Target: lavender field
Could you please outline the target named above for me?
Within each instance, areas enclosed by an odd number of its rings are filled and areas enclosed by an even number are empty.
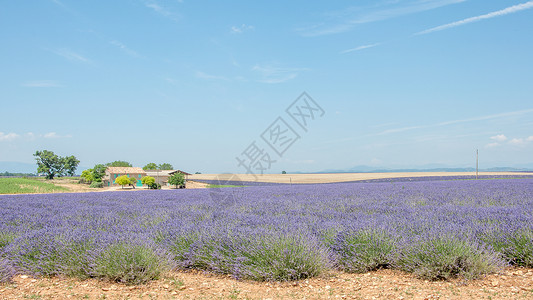
[[[316,276],[328,271],[365,272],[381,268],[397,269],[412,273],[421,278],[435,280],[459,277],[470,279],[500,270],[509,265],[533,267],[533,178],[513,179],[348,183],[300,185],[282,185],[196,190],[168,190],[74,194],[24,195],[0,196],[0,281],[7,281],[16,273],[44,276],[64,275],[82,278],[102,278],[129,284],[143,283],[157,278],[164,272],[175,269],[194,269],[231,275],[236,278],[258,280],[296,280]]]

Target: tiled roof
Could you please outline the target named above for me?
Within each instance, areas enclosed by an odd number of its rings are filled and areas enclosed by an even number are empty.
[[[142,168],[136,167],[108,167],[106,171],[113,174],[146,174],[146,173]]]
[[[168,174],[172,175],[179,172],[180,173],[184,174],[185,175],[190,175],[192,174],[179,170],[175,170],[171,172]]]
[[[170,176],[169,172],[170,173],[175,171],[173,170],[147,170],[145,171],[148,177],[149,176],[153,177],[157,176]]]

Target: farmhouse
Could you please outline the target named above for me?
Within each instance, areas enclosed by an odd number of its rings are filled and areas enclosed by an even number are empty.
[[[125,175],[130,178],[132,177],[137,180],[136,187],[142,187],[141,178],[148,175],[142,168],[134,167],[107,167],[104,178],[104,184],[108,186],[113,186],[118,185],[115,183],[115,179],[120,176]]]
[[[149,176],[154,178],[156,183],[160,184],[162,186],[169,185],[168,182],[169,177],[177,173],[181,173],[185,175],[185,176],[192,175],[188,173],[180,170],[146,170],[146,176]]]

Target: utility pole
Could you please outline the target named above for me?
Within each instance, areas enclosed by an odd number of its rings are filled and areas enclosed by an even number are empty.
[[[478,160],[479,162],[478,157],[479,157],[478,153],[478,149],[476,149],[476,179],[478,179]]]

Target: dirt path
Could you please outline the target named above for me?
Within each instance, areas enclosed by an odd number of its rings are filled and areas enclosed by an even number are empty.
[[[246,281],[238,281],[225,276],[213,275],[197,272],[167,274],[161,279],[141,286],[129,286],[92,279],[84,281],[67,278],[49,278],[35,279],[28,276],[16,276],[13,284],[0,285],[0,299],[203,299],[533,299],[533,269],[514,268],[509,269],[498,275],[490,275],[483,279],[467,282],[461,280],[433,282],[429,282],[413,278],[412,276],[398,271],[384,270],[362,274],[332,273],[319,278],[286,283],[261,283]]]

